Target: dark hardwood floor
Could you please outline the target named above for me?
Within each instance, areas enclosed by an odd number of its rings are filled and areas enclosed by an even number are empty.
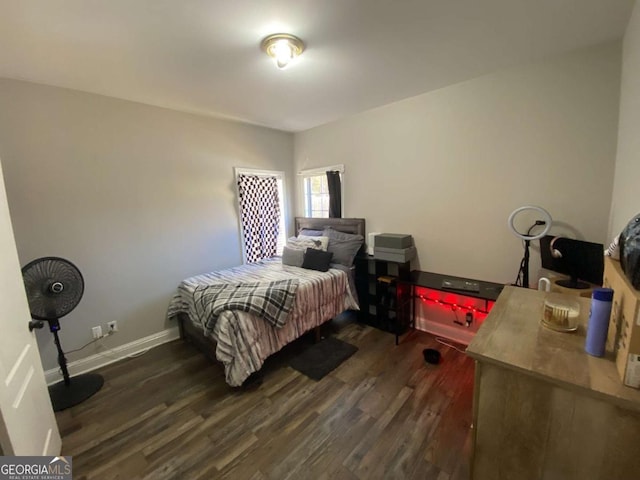
[[[74,479],[288,479],[419,479],[452,480],[467,479],[471,434],[473,362],[463,354],[437,343],[431,335],[416,331],[407,334],[396,348],[393,335],[351,321],[326,325],[324,331],[360,347],[358,352],[321,381],[315,382],[287,366],[290,357],[312,343],[312,335],[302,338],[269,359],[261,372],[262,383],[246,389],[232,389],[225,384],[222,366],[211,363],[193,347],[178,340],[159,347],[138,358],[129,359],[101,369],[106,384],[100,392],[82,404],[56,414],[63,439],[63,455],[73,455]],[[444,356],[438,366],[425,364],[421,351],[427,347],[437,348]]]

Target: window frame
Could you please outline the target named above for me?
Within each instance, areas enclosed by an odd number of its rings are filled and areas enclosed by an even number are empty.
[[[301,206],[305,217],[315,218],[310,216],[311,211],[310,202],[311,196],[307,197],[306,190],[307,180],[312,177],[323,175],[326,175],[326,171],[337,171],[340,173],[342,193],[341,200],[342,218],[346,217],[344,205],[345,179],[345,169],[343,164],[335,165],[302,170],[297,173],[300,178]],[[327,217],[314,217],[317,218],[328,218],[328,209],[327,211]]]
[[[303,177],[303,182],[305,213],[305,217],[316,218],[329,218],[328,193],[328,183],[326,179],[326,174],[314,174],[312,175],[307,175]],[[314,210],[324,213],[326,212],[326,216],[314,217],[313,201],[315,196],[326,197],[327,199],[327,209]],[[326,191],[319,194],[313,193],[311,190],[311,180],[319,177],[323,187],[326,187]]]

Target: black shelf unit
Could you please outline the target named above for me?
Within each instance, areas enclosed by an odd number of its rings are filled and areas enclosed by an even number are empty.
[[[410,262],[396,262],[377,259],[372,256],[362,255],[355,258],[356,274],[356,285],[360,306],[359,320],[364,323],[396,335],[396,344],[399,335],[405,332],[409,325],[412,315],[411,286],[407,282],[410,278]]]

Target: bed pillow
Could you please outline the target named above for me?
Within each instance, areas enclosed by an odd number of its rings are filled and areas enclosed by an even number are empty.
[[[302,267],[303,261],[304,261],[305,251],[301,249],[292,248],[285,246],[283,249],[282,257],[282,261],[283,265],[286,265],[298,267]]]
[[[304,228],[300,230],[299,235],[303,236],[307,236],[318,237],[323,235],[323,230],[306,229]]]
[[[327,251],[328,246],[329,242],[329,237],[325,236],[311,236],[299,234],[297,238],[300,239],[309,240],[313,241],[317,246],[319,241],[320,246],[318,249],[325,251]]]
[[[290,237],[287,241],[287,246],[303,250],[310,248],[326,251],[328,246],[329,240],[327,237],[311,237],[299,236],[297,237]]]
[[[308,248],[305,252],[303,261],[302,268],[315,270],[325,272],[329,270],[329,266],[332,259],[333,254],[331,252],[327,252],[311,248]]]
[[[343,233],[330,228],[325,228],[322,235],[329,237],[329,244],[327,250],[333,254],[333,262],[341,264],[350,267],[353,265],[354,258],[364,243],[364,238],[362,235]]]

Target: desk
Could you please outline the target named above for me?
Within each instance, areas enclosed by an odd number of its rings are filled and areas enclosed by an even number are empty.
[[[410,319],[410,325],[415,328],[416,299],[420,297],[416,293],[416,288],[425,288],[438,291],[446,292],[460,296],[483,300],[484,302],[484,310],[488,312],[490,309],[490,302],[495,302],[505,285],[496,283],[453,276],[436,273],[413,270],[410,274],[408,279],[400,281],[407,284],[411,287],[406,291],[410,292],[412,299],[412,305]],[[478,282],[480,291],[476,292],[463,290],[446,289],[442,287],[444,280],[450,280]],[[399,335],[396,335],[396,343],[397,345]]]
[[[590,300],[578,297],[581,310],[578,332],[560,333],[543,327],[540,322],[546,292],[520,288],[506,287],[466,351],[476,362],[474,394],[474,440],[472,460],[472,479],[477,480],[601,480],[626,480],[639,477],[640,457],[637,453],[638,433],[640,429],[640,391],[624,386],[619,377],[612,355],[602,358],[590,356],[584,350],[585,330],[590,308]]]

